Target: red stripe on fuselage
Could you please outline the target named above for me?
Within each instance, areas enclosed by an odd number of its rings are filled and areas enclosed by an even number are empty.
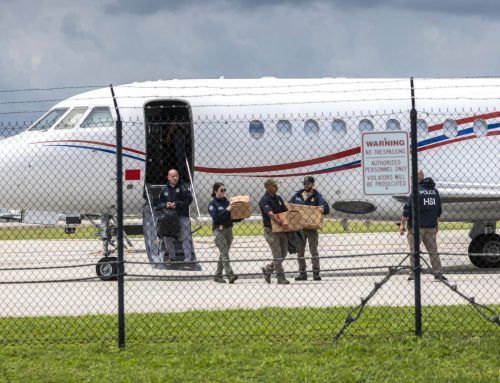
[[[293,169],[327,162],[354,155],[360,153],[360,147],[356,147],[345,151],[326,156],[303,161],[289,163],[276,165],[236,168],[222,168],[200,167],[195,166],[194,170],[207,173],[219,173],[219,174],[236,173],[268,172]]]
[[[116,146],[117,145],[103,142],[92,141],[82,140],[55,140],[53,141],[47,141],[33,142],[30,144],[34,144],[55,143],[80,143],[93,144],[100,145],[108,147],[116,148]],[[138,154],[145,155],[145,152],[140,151],[132,148],[124,147],[123,146],[123,150]]]
[[[459,125],[469,123],[470,123],[478,119],[489,119],[491,118],[500,117],[500,111],[489,113],[486,114],[473,116],[460,119],[454,121]],[[441,123],[436,125],[430,126],[428,128],[428,132],[432,132],[434,131],[441,130],[443,127],[443,123]]]

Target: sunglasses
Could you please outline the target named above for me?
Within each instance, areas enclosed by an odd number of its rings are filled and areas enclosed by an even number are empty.
[[[226,191],[225,187],[224,189],[219,189],[219,192],[226,192]]]

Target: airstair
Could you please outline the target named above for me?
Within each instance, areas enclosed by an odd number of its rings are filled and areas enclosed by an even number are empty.
[[[174,239],[174,245],[176,252],[174,261],[164,262],[169,257],[165,255],[165,247],[163,241],[157,236],[156,221],[160,212],[155,209],[158,204],[159,196],[162,189],[165,185],[154,185],[146,184],[144,190],[146,201],[142,212],[144,237],[146,249],[149,261],[152,267],[156,269],[173,270],[185,270],[184,255],[181,242]],[[193,246],[192,259],[196,259]],[[197,267],[193,267],[194,270],[199,270],[201,269],[197,263]]]

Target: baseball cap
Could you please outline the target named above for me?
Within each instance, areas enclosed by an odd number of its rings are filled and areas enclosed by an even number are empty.
[[[269,178],[265,180],[264,185],[265,187],[270,186],[272,185],[277,186],[280,182],[273,178]]]
[[[303,183],[309,183],[314,184],[315,181],[313,177],[311,176],[306,176],[305,178],[304,176]]]

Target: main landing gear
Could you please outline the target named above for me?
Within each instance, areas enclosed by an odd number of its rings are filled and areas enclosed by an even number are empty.
[[[500,235],[496,234],[482,234],[472,240],[469,246],[469,256],[471,263],[480,268],[495,268],[500,267]]]
[[[469,234],[472,239],[468,249],[470,261],[477,267],[482,268],[496,268],[500,267],[500,235],[495,233],[496,229],[496,222],[475,222]]]

